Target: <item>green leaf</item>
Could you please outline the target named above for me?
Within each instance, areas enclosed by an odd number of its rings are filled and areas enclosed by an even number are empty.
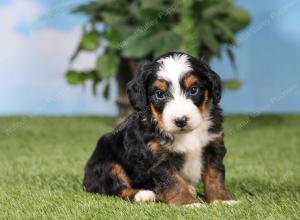
[[[71,56],[70,60],[71,64],[77,57],[80,52],[80,50],[78,46],[77,48],[73,55]]]
[[[96,96],[97,94],[97,89],[98,81],[93,81],[92,86],[93,95]]]
[[[80,5],[73,10],[72,12],[77,13],[83,13],[89,15],[96,14],[98,11],[99,7],[101,7],[98,2],[92,1],[93,2],[88,2],[90,3]]]
[[[236,43],[235,40],[235,36],[234,34],[229,27],[226,26],[226,24],[219,20],[215,20],[217,19],[213,20],[213,23],[216,27],[218,29],[222,32],[222,36],[224,40],[225,38],[229,43],[234,45]]]
[[[86,2],[88,3],[80,5],[73,10],[74,13],[83,13],[89,16],[93,16],[98,15],[97,18],[97,19],[101,19],[101,17],[99,15],[104,11],[109,11],[119,9],[125,9],[128,5],[128,1],[126,0],[92,0]]]
[[[114,75],[116,74],[119,63],[119,59],[117,55],[113,53],[110,52],[99,56],[96,63],[96,67],[98,71],[103,79],[108,79]]]
[[[184,9],[188,9],[192,7],[195,1],[193,0],[176,0],[175,2],[178,8],[179,7]]]
[[[225,11],[226,7],[226,2],[217,2],[217,3],[212,5],[208,7],[203,10],[202,15],[205,19],[211,19],[219,15],[221,15],[227,12]]]
[[[105,32],[104,37],[105,35],[106,40],[108,40],[110,44],[111,47],[115,49],[119,49],[121,44],[121,40],[120,33],[117,31],[113,29],[112,29],[109,31]]]
[[[202,39],[205,46],[210,49],[213,54],[218,57],[220,57],[220,43],[222,43],[218,41],[215,36],[212,29],[212,26],[207,23],[203,23],[201,27],[200,25],[200,33],[201,39]]]
[[[118,29],[119,26],[126,24],[126,22],[128,19],[128,15],[126,14],[119,13],[111,11],[104,11],[106,12],[102,12],[101,15],[103,18],[104,23],[112,27],[113,28]]]
[[[67,80],[69,84],[74,85],[83,84],[89,77],[89,75],[85,73],[78,71],[73,70],[69,70],[68,72],[67,70],[66,76],[65,74]]]
[[[193,16],[189,15],[189,13],[185,14],[182,14],[179,23],[174,26],[173,27],[174,32],[181,38],[181,42],[179,47],[178,50],[185,52],[193,56],[197,56],[197,52],[200,45],[200,38],[198,30],[194,24]]]
[[[181,40],[179,36],[175,33],[170,31],[160,31],[153,36],[151,41],[152,41],[155,46],[154,51],[155,51],[154,54],[155,57],[167,52],[171,51],[175,51],[179,47]]]
[[[226,51],[227,54],[231,63],[231,64],[234,68],[235,70],[236,68],[236,66],[235,57],[232,50],[230,49],[232,48],[227,48]]]
[[[161,15],[162,17],[163,15],[162,11],[157,9],[151,8],[141,8],[141,9],[136,12],[135,11],[136,18],[140,20],[142,23],[151,22],[153,21],[154,22],[159,19],[160,19]]]
[[[148,8],[162,10],[166,8],[161,0],[141,0],[141,8]]]
[[[106,82],[103,92],[103,95],[105,99],[108,99],[109,97],[110,86],[110,82]]]
[[[228,16],[224,18],[224,23],[228,23],[233,31],[236,32],[237,32],[244,28],[249,24],[251,20],[251,16],[250,15],[247,11],[240,7],[235,7],[237,8],[231,8],[227,10],[227,12]]]
[[[79,45],[79,49],[82,50],[91,51],[95,51],[98,47],[99,42],[100,38],[100,37],[99,33],[96,30],[92,30],[84,35]]]
[[[249,13],[249,12],[244,9],[240,7],[234,7],[236,8],[232,8],[228,10],[228,14],[242,25],[244,26],[248,25],[251,19],[251,17]]]
[[[156,45],[151,41],[151,33],[148,31],[141,30],[141,31],[136,32],[131,35],[127,39],[122,42],[122,54],[124,57],[133,58],[142,58],[149,54]]]
[[[242,82],[238,80],[227,80],[223,81],[223,86],[225,90],[230,90],[234,91],[235,90],[239,90],[241,88],[242,84]]]
[[[81,41],[78,46],[75,52],[72,56],[70,60],[72,62],[75,60],[78,55],[82,50],[89,51],[94,51],[98,48],[100,39],[100,35],[99,34],[96,30],[92,30],[92,31],[83,34]]]

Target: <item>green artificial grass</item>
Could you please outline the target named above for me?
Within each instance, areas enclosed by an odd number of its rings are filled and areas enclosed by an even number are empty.
[[[118,198],[95,195],[83,192],[81,187],[84,165],[92,152],[100,135],[110,130],[114,125],[114,119],[97,117],[0,117],[0,218],[13,219],[135,219],[279,219],[300,219],[300,116],[294,115],[286,116],[263,116],[250,119],[244,116],[231,116],[225,118],[225,141],[228,151],[225,161],[226,167],[226,179],[227,187],[233,198],[239,200],[240,204],[233,207],[222,205],[209,205],[199,208],[172,207],[162,203],[148,204],[131,203]],[[199,194],[203,193],[201,184],[198,189]]]

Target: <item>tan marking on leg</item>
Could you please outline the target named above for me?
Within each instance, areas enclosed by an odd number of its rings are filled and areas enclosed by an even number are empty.
[[[112,170],[112,174],[115,176],[123,183],[127,186],[131,186],[131,181],[129,177],[127,175],[124,169],[118,164],[117,164],[115,165],[114,165]]]
[[[112,176],[113,175],[121,181],[125,186],[125,188],[121,190],[120,197],[121,197],[125,199],[129,199],[131,200],[133,199],[135,195],[138,191],[137,189],[132,189],[131,186],[131,180],[127,175],[124,169],[119,164],[115,164],[117,165],[114,165],[111,172],[112,172]]]
[[[194,195],[190,192],[189,185],[180,175],[176,174],[175,177],[176,184],[170,189],[165,192],[162,192],[162,197],[165,202],[169,204],[178,205],[188,204],[197,203],[198,201]]]
[[[133,200],[133,199],[135,195],[139,190],[134,189],[130,188],[125,188],[121,191],[121,195],[120,195],[121,197],[126,199]]]
[[[208,167],[204,169],[202,177],[204,186],[204,190],[206,199],[209,203],[213,202],[217,200],[228,200],[230,199],[228,194],[225,188],[224,179],[224,174],[221,172],[211,167]]]

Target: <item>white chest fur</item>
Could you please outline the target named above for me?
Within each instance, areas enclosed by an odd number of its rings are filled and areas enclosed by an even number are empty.
[[[177,134],[174,138],[173,147],[172,145],[174,151],[184,153],[185,155],[185,161],[183,166],[181,170],[181,174],[193,184],[197,184],[201,178],[201,173],[203,164],[202,157],[202,150],[210,141],[214,139],[215,135],[209,134],[206,126],[201,128],[201,126],[191,132],[183,134]]]

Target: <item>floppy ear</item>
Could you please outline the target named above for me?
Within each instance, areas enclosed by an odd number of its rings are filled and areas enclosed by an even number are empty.
[[[143,110],[147,107],[147,98],[145,86],[146,86],[146,78],[145,65],[147,64],[143,64],[139,66],[137,74],[134,79],[127,83],[127,93],[129,100],[130,103],[134,109],[138,111]]]
[[[213,102],[215,105],[219,103],[221,98],[222,92],[222,83],[221,79],[217,73],[210,69],[210,68],[206,62],[202,59],[191,58],[190,61],[192,64],[196,69],[200,73],[204,74],[205,78],[208,82],[208,88],[213,100]]]
[[[222,82],[220,77],[217,73],[210,69],[210,67],[206,64],[205,63],[206,71],[207,69],[206,75],[211,85],[211,92],[214,104],[218,104],[220,102],[222,93]]]

